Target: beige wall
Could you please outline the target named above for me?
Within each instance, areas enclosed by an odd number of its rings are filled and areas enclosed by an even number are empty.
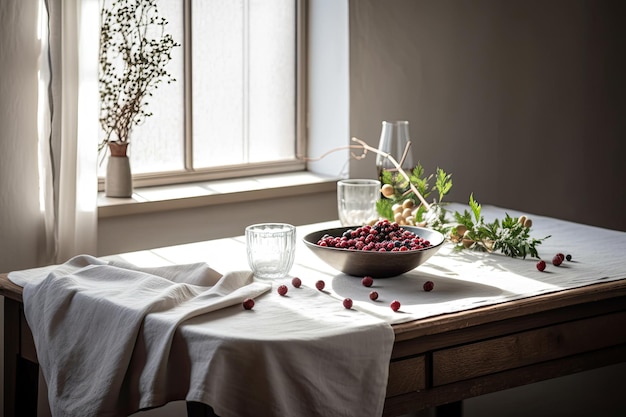
[[[288,197],[282,196],[274,198],[243,203],[225,204],[169,211],[117,217],[100,218],[98,222],[98,257],[113,254],[233,236],[243,235],[246,226],[254,223],[278,221],[298,225],[332,220],[336,218],[336,194],[334,190],[303,195],[298,193]]]
[[[468,1],[446,0],[352,0],[350,4],[350,119],[351,134],[377,144],[381,120],[409,119],[415,157],[431,172],[438,166],[453,174],[454,185],[450,199],[465,202],[472,191],[479,201],[626,231],[626,200],[623,183],[625,179],[626,127],[626,55],[624,50],[626,2],[601,0],[559,0],[539,1],[517,0],[482,0]],[[351,176],[370,176],[376,174],[365,164],[353,166]]]

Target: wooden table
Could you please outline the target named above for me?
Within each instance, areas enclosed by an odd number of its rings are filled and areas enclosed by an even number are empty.
[[[481,284],[495,281],[517,296],[493,303],[489,302],[446,310],[411,321],[392,325],[395,335],[389,370],[384,416],[395,416],[436,406],[438,416],[458,416],[462,414],[462,401],[468,398],[626,361],[626,267],[622,257],[626,244],[626,234],[537,216],[535,223],[538,236],[554,235],[544,248],[549,252],[566,246],[578,251],[581,260],[557,271],[539,275],[531,262],[490,258],[483,271],[479,258],[471,257],[458,261],[451,257],[432,258],[430,267],[447,267],[447,272],[468,279],[472,274]],[[24,316],[21,288],[9,281],[6,274],[0,274],[0,295],[4,295],[5,357],[5,417],[36,415],[38,375],[37,355],[30,330]],[[163,248],[147,251],[146,265],[152,266],[160,260],[176,263],[196,262],[219,250],[236,254],[236,259],[245,258],[245,239],[240,237]],[[295,266],[314,266],[315,274],[321,273],[320,265],[307,250],[297,251]],[[186,408],[190,416],[212,416],[211,407],[190,402]],[[553,284],[544,292],[527,292],[527,286],[544,282]],[[211,257],[218,271],[232,266],[231,260]],[[588,245],[607,246],[612,251],[602,250],[583,254]],[[503,209],[483,207],[483,212],[500,215]],[[522,286],[508,286],[521,277]],[[144,255],[138,251],[125,256]],[[305,232],[306,227],[299,227],[299,232]],[[327,278],[333,279],[332,269]]]
[[[392,355],[384,415],[393,416],[421,409],[439,406],[438,415],[452,415],[461,413],[460,401],[475,396],[626,361],[626,279],[563,291],[477,309],[394,325],[396,337]],[[0,294],[5,297],[5,372],[4,379],[5,417],[36,415],[38,370],[36,354],[31,333],[24,317],[22,301],[22,289],[9,281],[6,274],[0,274]],[[190,407],[191,413],[205,413],[200,406]]]

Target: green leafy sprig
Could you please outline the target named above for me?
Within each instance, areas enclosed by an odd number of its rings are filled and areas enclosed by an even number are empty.
[[[377,211],[380,216],[396,222],[423,226],[427,224],[432,228],[441,228],[445,223],[445,211],[442,206],[442,200],[450,191],[452,187],[451,174],[446,173],[443,169],[437,168],[435,174],[426,175],[423,166],[418,162],[417,166],[412,170],[410,175],[405,176],[396,171],[383,170],[381,174],[382,191],[386,198],[380,199],[377,203]],[[408,207],[415,207],[412,216],[399,218],[397,214],[399,205],[407,206],[407,202],[411,203]],[[424,200],[435,194],[439,197],[427,206],[422,203],[417,193],[421,195]]]
[[[462,213],[458,212],[452,213],[457,224],[452,228],[450,240],[456,243],[456,250],[471,249],[489,252],[499,252],[514,258],[519,257],[524,258],[528,256],[539,258],[536,246],[551,236],[540,239],[530,237],[530,223],[523,217],[518,218],[512,217],[507,213],[502,221],[496,219],[492,222],[486,222],[481,213],[481,206],[471,194],[469,202],[471,213],[466,210]]]
[[[507,256],[525,258],[529,256],[538,258],[537,246],[550,236],[541,239],[533,238],[530,234],[532,223],[522,215],[520,218],[512,217],[505,213],[504,219],[486,222],[481,213],[481,206],[471,193],[469,201],[470,211],[457,212],[448,210],[443,200],[452,188],[452,176],[439,167],[434,174],[426,175],[422,166],[418,163],[409,176],[412,188],[405,179],[397,173],[384,170],[381,174],[381,181],[385,198],[380,199],[377,204],[378,215],[384,218],[401,223],[426,227],[439,231],[453,243],[456,250],[466,249],[489,252],[499,252]],[[427,208],[422,204],[418,204],[412,189],[416,189],[425,199],[436,193],[438,198]],[[404,212],[405,207],[413,207],[410,217],[397,214]],[[435,178],[434,185],[430,185]]]

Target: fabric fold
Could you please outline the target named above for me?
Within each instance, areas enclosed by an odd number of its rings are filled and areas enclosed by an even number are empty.
[[[184,283],[185,277],[191,275],[194,282],[210,281],[216,278],[215,271],[199,264],[173,267],[151,268],[149,273],[133,268],[110,264],[88,256],[79,256],[55,268],[22,275],[31,278],[25,283],[23,295],[26,318],[32,330],[42,372],[47,382],[50,407],[53,416],[112,416],[125,415],[129,410],[120,410],[120,397],[138,398],[145,407],[161,405],[151,402],[154,379],[162,376],[166,367],[172,338],[179,324],[193,317],[240,303],[247,297],[256,298],[271,288],[271,284],[254,282],[251,272],[239,271],[226,274],[210,287]],[[148,359],[139,366],[133,363],[135,347],[139,337],[147,347]],[[129,386],[127,373],[136,372],[139,367],[140,382],[136,387],[137,392],[124,392]],[[132,409],[134,404],[125,404]]]

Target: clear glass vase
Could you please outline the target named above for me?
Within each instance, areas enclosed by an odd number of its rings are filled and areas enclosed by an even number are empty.
[[[407,174],[415,167],[412,154],[410,142],[409,125],[409,121],[383,121],[379,145],[378,149],[382,152],[389,155],[396,160]],[[397,171],[397,169],[387,157],[377,153],[376,163],[379,180],[383,170]]]

